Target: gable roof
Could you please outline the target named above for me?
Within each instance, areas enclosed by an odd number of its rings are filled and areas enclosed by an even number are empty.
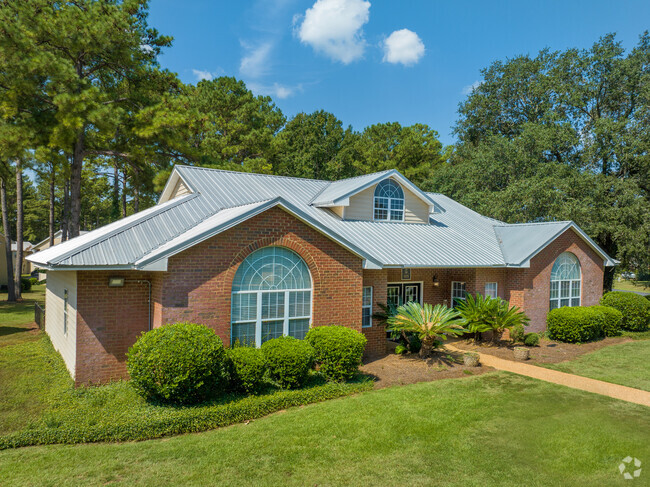
[[[438,213],[444,211],[430,196],[412,183],[399,172],[395,169],[383,171],[342,180],[330,182],[319,194],[315,196],[311,203],[315,206],[320,207],[348,206],[350,197],[388,178],[392,178],[398,181],[426,204],[433,208],[433,212]]]
[[[556,224],[529,224],[535,231],[521,232],[518,225],[509,225],[483,216],[441,194],[420,192],[438,208],[445,210],[430,215],[430,224],[343,220],[327,208],[316,206],[315,202],[337,202],[387,177],[404,177],[392,170],[333,183],[325,181],[219,170],[186,166],[176,166],[166,186],[172,188],[181,180],[191,193],[171,199],[172,190],[164,190],[158,205],[28,257],[30,261],[47,268],[80,268],[164,270],[169,257],[273,207],[279,207],[363,259],[366,268],[409,267],[526,267],[545,236],[555,238],[569,222],[585,239],[589,238],[570,221]],[[616,262],[597,249],[609,266]]]
[[[31,250],[36,251],[40,249],[43,245],[49,244],[49,237],[47,237],[33,246]],[[54,233],[54,239],[60,239],[62,236],[62,230],[59,230]],[[89,232],[85,231],[79,231],[80,235],[83,235]]]
[[[618,263],[607,254],[572,221],[561,221],[559,222],[549,222],[501,225],[494,227],[505,260],[514,266],[527,267],[531,259],[550,243],[567,230],[572,229],[604,260],[606,266],[612,266]]]

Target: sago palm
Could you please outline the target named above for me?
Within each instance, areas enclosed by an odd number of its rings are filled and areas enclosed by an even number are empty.
[[[429,356],[436,342],[446,340],[447,335],[454,336],[460,335],[466,331],[462,325],[457,312],[440,304],[433,306],[429,304],[421,305],[415,302],[410,302],[398,307],[396,314],[388,319],[388,331],[409,332],[418,335],[422,343],[420,351],[420,357],[425,358]]]
[[[512,306],[506,301],[499,299],[498,301],[498,305],[491,321],[491,325],[493,334],[493,341],[497,342],[501,339],[503,332],[507,329],[511,329],[518,325],[527,326],[529,321],[530,321],[526,314],[517,306]]]

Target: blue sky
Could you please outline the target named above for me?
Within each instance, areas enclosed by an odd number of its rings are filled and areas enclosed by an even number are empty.
[[[287,116],[324,109],[358,130],[374,123],[396,121],[403,124],[424,123],[437,130],[444,144],[453,143],[451,129],[457,117],[457,108],[472,85],[480,80],[480,69],[494,61],[525,53],[533,54],[545,47],[560,50],[569,47],[587,48],[600,36],[615,31],[626,49],[633,48],[643,30],[650,28],[650,1],[573,1],[520,1],[356,0],[267,0],[263,1],[151,0],[149,23],[162,33],[175,37],[174,45],[159,58],[163,66],[177,73],[184,82],[193,83],[202,77],[233,76],[244,80],[255,93],[270,95]]]

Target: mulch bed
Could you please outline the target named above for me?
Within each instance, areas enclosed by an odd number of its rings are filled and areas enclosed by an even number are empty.
[[[442,350],[436,352],[427,360],[420,359],[417,354],[398,355],[393,353],[384,356],[366,358],[360,368],[361,372],[373,376],[375,380],[375,388],[378,389],[397,385],[401,385],[445,379],[468,377],[472,375],[478,375],[495,369],[486,366],[468,367],[463,365],[462,354]]]
[[[547,339],[540,339],[540,347],[530,347],[530,358],[529,363],[555,363],[570,360],[586,353],[589,353],[610,345],[632,341],[632,339],[625,337],[610,337],[600,341],[581,344],[572,344],[552,341]],[[490,342],[475,342],[471,340],[457,340],[452,343],[457,348],[469,351],[474,351],[495,356],[503,359],[514,360],[513,351],[514,345],[509,342],[501,342],[497,344],[493,344]]]

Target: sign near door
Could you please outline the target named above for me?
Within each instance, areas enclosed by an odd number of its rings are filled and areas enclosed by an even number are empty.
[[[409,268],[405,268],[401,269],[401,279],[404,280],[410,280],[411,278],[411,269]]]

